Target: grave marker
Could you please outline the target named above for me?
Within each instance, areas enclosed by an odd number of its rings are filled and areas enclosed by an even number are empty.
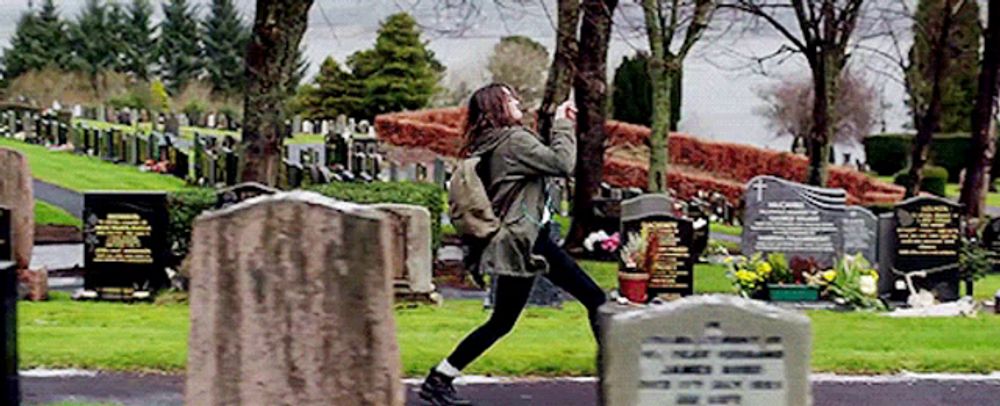
[[[10,209],[4,206],[0,206],[0,261],[9,262],[13,260],[12,224],[11,211]]]
[[[808,377],[811,346],[810,320],[804,315],[760,302],[729,295],[692,296],[666,304],[634,310],[613,303],[601,307],[602,337],[599,359],[600,365],[602,404],[606,406],[688,405],[736,405],[803,406],[812,404]]]
[[[954,202],[942,198],[921,196],[912,198],[897,204],[894,209],[896,258],[893,272],[895,276],[894,280],[901,281],[903,274],[910,272],[927,271],[926,277],[912,277],[916,288],[922,288],[932,292],[941,301],[952,301],[958,299],[959,253],[961,245],[962,220],[959,210],[961,206]],[[897,289],[896,298],[904,300],[908,294]]]
[[[0,345],[4,362],[0,366],[0,400],[0,404],[9,405],[17,405],[21,404],[18,370],[17,335],[17,300],[18,296],[17,287],[17,279],[18,267],[12,262],[0,260],[0,316],[2,324],[0,328]]]
[[[989,252],[989,258],[993,272],[1000,272],[1000,217],[990,219],[983,231],[983,235],[982,239],[983,245]]]
[[[856,206],[849,206],[842,221],[842,227],[844,238],[844,251],[845,255],[853,255],[859,253],[873,266],[878,266],[878,218],[870,211],[862,207]]]
[[[402,406],[404,401],[399,350],[396,342],[390,258],[391,224],[384,214],[370,207],[335,201],[315,193],[299,191],[260,197],[200,216],[194,223],[191,257],[191,326],[185,405],[218,405],[250,402],[263,405],[373,405]]]
[[[12,247],[12,259],[18,268],[24,270],[29,268],[33,251],[35,227],[34,216],[33,180],[28,161],[23,154],[15,150],[0,148],[0,205],[5,206],[11,210],[11,226],[12,236],[10,240]]]
[[[128,298],[129,290],[150,292],[168,285],[165,269],[169,248],[167,241],[168,218],[165,193],[157,192],[89,192],[84,194],[84,262],[85,272],[84,285],[87,290],[97,291],[100,297],[114,298],[117,294],[110,292],[116,288],[123,298]]]
[[[693,222],[673,215],[672,202],[668,196],[660,194],[648,194],[623,201],[621,205],[621,240],[623,246],[628,244],[631,236],[637,235],[647,242],[647,249],[655,249],[655,263],[646,266],[650,274],[649,286],[647,293],[650,300],[657,297],[668,301],[693,294],[693,276],[695,256],[692,251],[693,237]]]

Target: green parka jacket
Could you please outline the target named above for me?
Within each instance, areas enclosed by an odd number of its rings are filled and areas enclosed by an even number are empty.
[[[532,255],[532,249],[542,227],[542,214],[546,204],[548,184],[551,177],[568,177],[574,172],[576,157],[576,139],[571,121],[561,119],[554,122],[550,146],[546,145],[538,135],[522,127],[508,127],[492,130],[479,137],[469,148],[472,156],[482,156],[489,166],[482,180],[488,191],[494,210],[501,222],[500,228],[483,250],[479,263],[479,269],[489,274],[522,277],[532,277],[538,273],[547,273],[547,264],[541,257]]]

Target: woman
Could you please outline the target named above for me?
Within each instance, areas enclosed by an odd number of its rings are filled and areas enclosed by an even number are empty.
[[[587,309],[592,330],[597,338],[597,310],[606,300],[605,294],[571,257],[550,238],[549,222],[552,197],[548,195],[550,178],[571,176],[575,165],[576,145],[571,119],[576,112],[568,101],[557,109],[550,145],[546,145],[539,136],[521,126],[522,113],[518,99],[510,87],[500,84],[491,84],[476,91],[470,99],[466,124],[466,154],[483,157],[478,172],[487,188],[494,210],[503,225],[482,249],[478,263],[479,269],[495,277],[495,301],[493,311],[488,321],[468,335],[448,357],[430,371],[421,388],[420,397],[434,405],[467,405],[471,403],[458,397],[451,382],[462,370],[512,329],[527,301],[536,275],[541,274],[578,299]]]

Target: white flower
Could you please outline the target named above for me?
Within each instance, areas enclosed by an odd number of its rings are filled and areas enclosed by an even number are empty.
[[[859,280],[860,290],[864,295],[872,296],[876,295],[877,291],[877,283],[874,277],[870,275],[861,276]]]
[[[594,244],[599,243],[603,241],[609,237],[605,231],[602,230],[592,233],[584,240],[583,244],[584,248],[588,251],[594,251]]]

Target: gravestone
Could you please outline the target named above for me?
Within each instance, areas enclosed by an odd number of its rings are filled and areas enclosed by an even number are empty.
[[[811,340],[810,320],[804,315],[760,302],[729,295],[692,296],[666,304],[636,310],[612,303],[601,307],[602,337],[599,359],[600,367],[602,406],[689,405],[733,405],[806,406],[812,403],[809,383]]]
[[[878,218],[870,211],[864,208],[857,206],[849,206],[842,221],[842,227],[844,238],[844,251],[845,255],[854,255],[860,253],[873,267],[878,267]]]
[[[989,260],[992,266],[992,272],[1000,272],[1000,217],[997,217],[990,220],[983,231],[982,241],[983,245],[989,252]]]
[[[671,198],[662,194],[648,194],[623,201],[621,205],[621,236],[622,246],[628,245],[633,235],[637,235],[646,242],[647,250],[656,250],[652,254],[655,260],[653,264],[646,264],[646,270],[650,273],[649,286],[646,294],[650,300],[657,298],[665,300],[672,300],[693,294],[693,271],[696,258],[692,250],[693,236],[693,222],[673,215]],[[620,266],[625,267],[620,258]]]
[[[13,258],[12,226],[11,210],[4,206],[0,206],[0,261],[11,262]]]
[[[896,205],[894,209],[896,258],[893,271],[896,281],[902,280],[904,273],[923,271],[928,272],[925,277],[912,277],[915,288],[929,290],[939,301],[953,301],[958,299],[959,275],[959,253],[961,245],[962,219],[959,211],[961,206],[952,201],[936,197],[921,197],[910,198]],[[905,301],[906,294],[897,292],[895,299]]]
[[[25,270],[29,268],[33,251],[35,227],[34,216],[33,180],[28,162],[24,155],[17,151],[0,147],[0,205],[11,209],[11,225],[12,235],[10,239],[12,246],[12,259],[18,269]]]
[[[893,272],[892,265],[895,261],[896,255],[895,237],[896,231],[894,213],[889,212],[878,215],[878,240],[877,244],[878,250],[878,264],[880,265],[878,269],[879,276],[878,285],[879,296],[884,300],[891,300],[894,290],[907,291],[907,288],[905,284],[900,285],[895,283],[895,275]]]
[[[798,259],[815,261],[819,267],[831,267],[837,256],[843,252],[844,241],[840,226],[846,212],[846,192],[841,189],[819,188],[789,181],[771,176],[758,176],[748,181],[744,200],[745,206],[741,246],[743,255],[748,256],[758,253],[784,253],[790,262]]]
[[[280,190],[255,182],[244,182],[233,186],[221,189],[216,194],[216,203],[215,208],[220,209],[258,196],[276,194]]]
[[[169,247],[167,241],[168,214],[166,204],[166,194],[161,192],[89,192],[84,194],[84,280],[85,290],[96,291],[101,298],[127,298],[133,292],[151,292],[169,285],[165,270]]]
[[[394,286],[397,294],[406,296],[417,295],[428,295],[434,292],[434,286],[432,282],[433,263],[432,246],[431,221],[430,212],[422,206],[386,203],[372,205],[372,207],[385,213],[391,221],[394,239],[391,252],[392,256],[392,269],[394,273]]]
[[[4,362],[0,366],[0,404],[7,405],[17,405],[21,404],[18,370],[17,331],[18,267],[12,262],[0,260],[0,323],[0,345]]]
[[[390,254],[392,227],[385,214],[370,207],[332,200],[315,193],[299,191],[260,197],[200,216],[194,223],[190,258],[191,280],[190,298],[191,318],[185,405],[218,405],[248,403],[267,405],[373,405],[402,406],[404,401],[400,357],[395,332]]]

